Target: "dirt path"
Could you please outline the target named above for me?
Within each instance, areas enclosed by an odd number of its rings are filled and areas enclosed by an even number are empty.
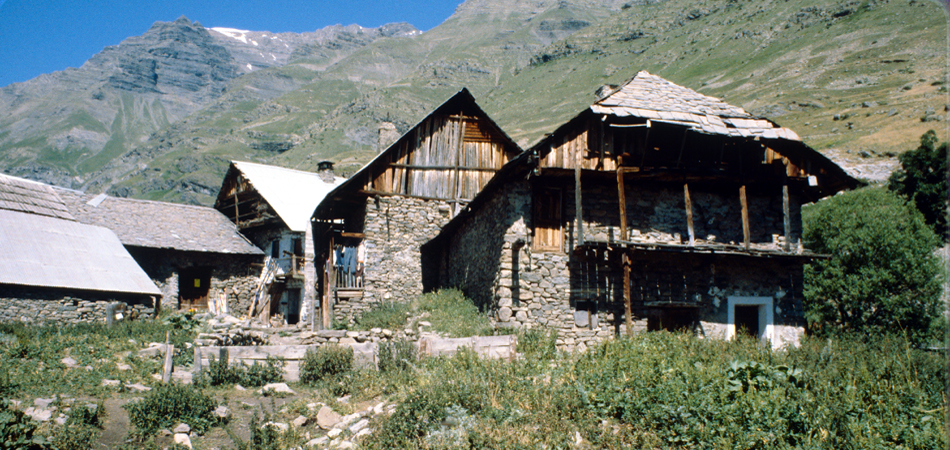
[[[128,411],[122,407],[133,399],[115,399],[111,398],[104,401],[105,416],[102,430],[95,444],[94,449],[113,449],[125,444],[131,427]]]

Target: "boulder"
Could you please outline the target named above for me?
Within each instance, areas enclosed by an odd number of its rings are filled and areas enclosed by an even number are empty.
[[[317,423],[320,428],[329,430],[335,425],[341,421],[342,416],[334,411],[328,406],[322,406],[317,414]]]

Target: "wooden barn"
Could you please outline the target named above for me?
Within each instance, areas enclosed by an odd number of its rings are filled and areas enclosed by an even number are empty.
[[[559,330],[559,343],[565,348],[581,348],[616,333],[650,329],[692,329],[704,335],[729,337],[742,330],[772,341],[774,346],[796,341],[803,330],[802,291],[803,265],[816,256],[801,245],[801,205],[858,185],[839,166],[809,147],[791,130],[646,72],[638,73],[504,167],[477,197],[422,249],[426,288],[457,287],[484,306],[492,309],[500,326],[547,326]]]
[[[355,313],[378,301],[406,301],[422,292],[423,275],[420,269],[420,246],[437,235],[442,227],[474,198],[495,173],[521,151],[482,110],[467,89],[463,89],[438,107],[345,182],[328,194],[312,215],[323,325],[328,326],[334,314],[338,320],[352,319]]]
[[[260,286],[255,300],[248,310],[249,315],[266,319],[278,314],[287,323],[293,324],[310,319],[300,314],[311,310],[315,293],[314,287],[316,282],[310,222],[310,217],[316,207],[332,189],[340,185],[345,179],[334,175],[332,163],[321,162],[317,173],[301,171],[280,167],[246,162],[232,161],[224,179],[214,207],[234,223],[241,232],[266,254],[266,260],[260,277]]]

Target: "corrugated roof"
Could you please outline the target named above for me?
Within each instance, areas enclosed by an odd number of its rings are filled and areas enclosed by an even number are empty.
[[[110,292],[143,294],[161,296],[161,292],[133,259],[114,233],[108,229],[45,215],[7,210],[0,210],[0,283],[29,286],[66,288]]]
[[[229,219],[214,208],[163,202],[110,197],[104,194],[92,195],[57,187],[58,193],[79,222],[105,227],[115,232],[123,245],[189,251],[237,254],[264,254],[261,250],[249,242]]]
[[[61,200],[49,185],[7,175],[0,174],[0,210],[16,211],[70,220],[75,219],[70,214]]]
[[[624,117],[638,117],[659,122],[667,122],[687,126],[699,132],[739,137],[760,137],[770,139],[778,138],[800,142],[800,137],[791,130],[777,125],[768,120],[757,119],[739,107],[728,104],[719,99],[702,94],[641,70],[631,79],[608,96],[594,103],[590,108],[594,113]]]
[[[291,231],[304,232],[310,223],[310,218],[316,208],[331,190],[347,180],[341,177],[334,177],[334,182],[330,183],[323,181],[319,174],[280,167],[246,162],[232,161],[233,164],[274,210]]]

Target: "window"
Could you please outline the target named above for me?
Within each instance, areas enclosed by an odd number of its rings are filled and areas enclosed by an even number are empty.
[[[773,339],[774,309],[772,297],[728,297],[728,305],[726,339],[732,339],[738,334],[747,333],[764,340],[772,341],[773,346],[779,343]]]
[[[563,234],[561,229],[562,219],[562,200],[561,189],[542,188],[535,191],[534,202],[534,249],[545,251],[561,251]]]
[[[274,258],[279,258],[280,256],[280,240],[274,240],[276,241],[272,241],[271,248],[271,257]]]

